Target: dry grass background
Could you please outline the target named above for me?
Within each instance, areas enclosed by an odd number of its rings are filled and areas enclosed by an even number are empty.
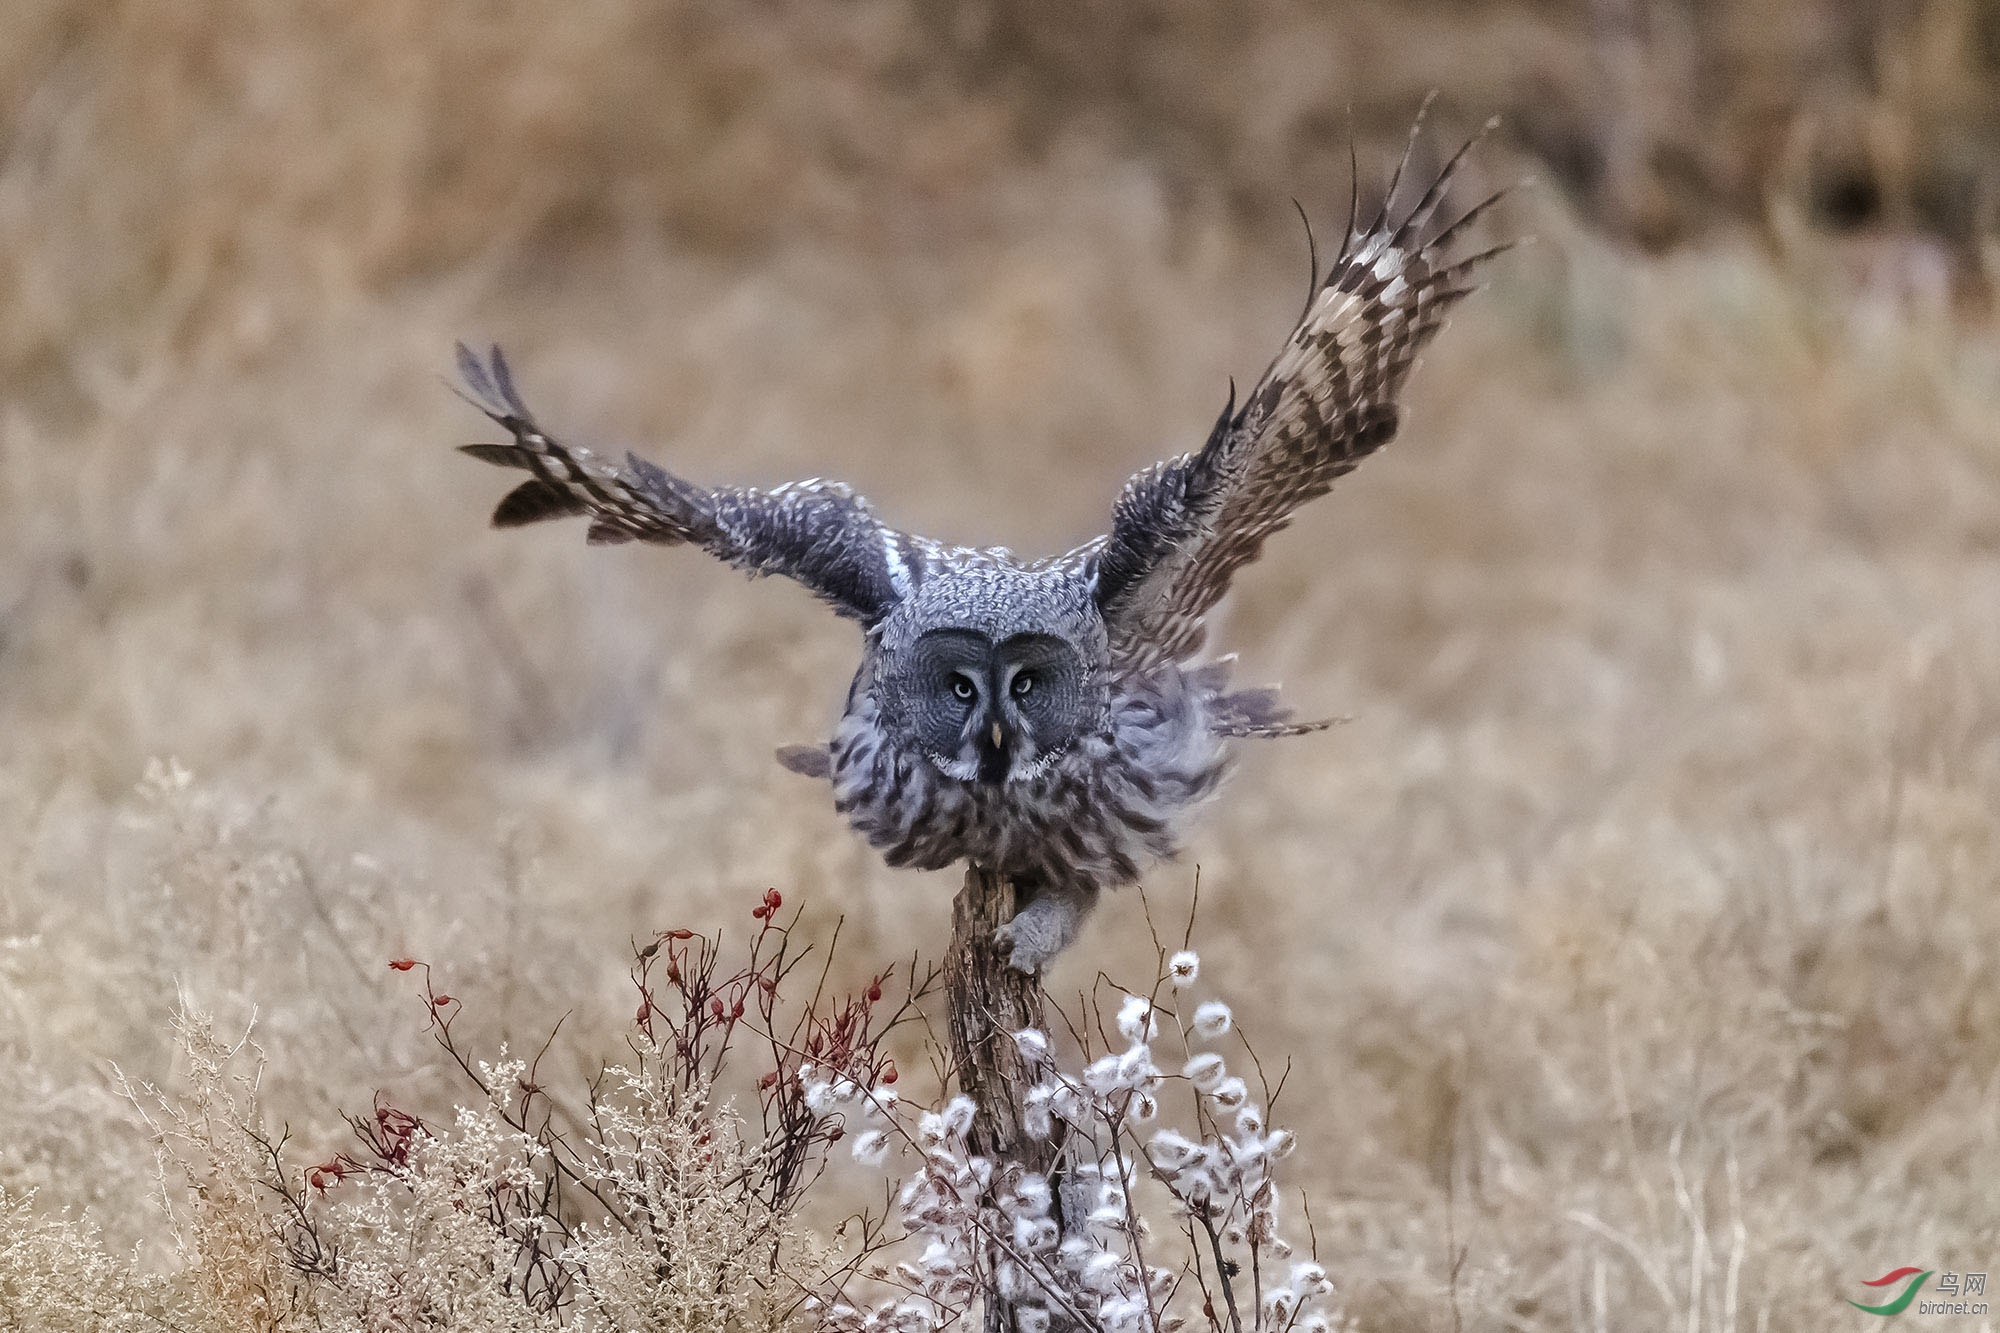
[[[1290,196],[1331,227],[1343,209],[1349,105],[1370,180],[1426,87],[1440,86],[1440,136],[1512,112],[1486,173],[1541,177],[1500,227],[1537,232],[1429,356],[1396,447],[1315,507],[1242,586],[1222,640],[1309,709],[1354,716],[1330,735],[1253,750],[1187,861],[1151,877],[1156,909],[1182,912],[1200,864],[1206,964],[1263,1048],[1296,1061],[1278,1117],[1298,1127],[1320,1245],[1361,1328],[1836,1328],[1857,1280],[1903,1262],[1984,1271],[2000,1252],[2000,897],[2000,346],[1982,312],[2000,22],[1991,4],[1311,5],[839,5],[94,3],[18,0],[0,44],[0,1145],[0,1183],[158,1251],[152,1152],[112,1074],[170,1079],[176,990],[256,1032],[270,1117],[326,1149],[379,1087],[432,1107],[453,1096],[391,955],[431,959],[480,1032],[528,1042],[570,1010],[560,1057],[580,1069],[616,1048],[630,936],[737,919],[767,884],[804,897],[858,972],[942,942],[953,878],[887,872],[770,750],[825,733],[853,664],[853,635],[786,585],[750,585],[685,553],[584,549],[578,531],[487,532],[497,479],[449,451],[481,427],[438,383],[455,336],[503,340],[549,421],[715,480],[851,479],[896,522],[941,536],[1053,552],[1098,531],[1124,474],[1200,440],[1230,377],[1252,379],[1291,319],[1305,276]],[[1058,992],[1138,961],[1139,900],[1121,895],[1051,977]]]

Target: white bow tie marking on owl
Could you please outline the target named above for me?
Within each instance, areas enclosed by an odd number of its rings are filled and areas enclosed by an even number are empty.
[[[1270,689],[1229,690],[1227,661],[1200,663],[1205,618],[1271,534],[1396,433],[1399,394],[1416,356],[1471,288],[1471,273],[1505,245],[1454,258],[1456,243],[1499,193],[1439,225],[1439,211],[1476,138],[1456,152],[1408,208],[1396,207],[1407,151],[1372,222],[1358,227],[1352,211],[1340,254],[1315,284],[1293,334],[1240,406],[1233,393],[1203,448],[1140,471],[1115,502],[1111,532],[1057,558],[1025,562],[1002,550],[951,546],[886,527],[848,487],[818,479],[769,489],[697,486],[631,454],[622,469],[546,435],[522,403],[497,347],[486,360],[460,346],[459,365],[469,399],[511,435],[513,443],[464,446],[476,458],[533,474],[502,500],[492,519],[502,528],[571,515],[589,516],[589,541],[693,544],[753,575],[786,574],[864,629],[864,651],[843,714],[826,744],[780,751],[787,768],[830,783],[835,807],[892,865],[936,869],[964,859],[1012,878],[1026,903],[1000,936],[1015,967],[1035,972],[1072,940],[1100,890],[1136,881],[1147,864],[1176,855],[1186,815],[1218,788],[1236,738],[1296,735],[1326,724],[1292,722]]]

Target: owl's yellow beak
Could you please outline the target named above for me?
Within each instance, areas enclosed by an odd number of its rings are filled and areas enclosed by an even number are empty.
[[[988,784],[997,784],[1006,780],[1011,764],[1009,729],[1002,719],[988,717],[975,724],[971,738],[976,749],[979,780]]]

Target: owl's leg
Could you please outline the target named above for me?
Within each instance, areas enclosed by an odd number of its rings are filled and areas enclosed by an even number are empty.
[[[1073,941],[1087,915],[1094,907],[1098,891],[1095,885],[1075,882],[1064,883],[1016,878],[1016,894],[1029,897],[1010,922],[995,931],[995,944],[1007,951],[1010,965],[1023,973],[1037,974],[1050,960]]]

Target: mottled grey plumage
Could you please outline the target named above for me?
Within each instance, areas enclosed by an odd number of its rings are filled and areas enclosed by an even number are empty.
[[[892,865],[938,869],[963,858],[1009,874],[1028,894],[1027,905],[1006,930],[1015,966],[1034,971],[1069,942],[1100,888],[1134,881],[1149,862],[1176,854],[1182,817],[1216,789],[1228,765],[1230,738],[1297,734],[1325,724],[1293,724],[1270,690],[1229,691],[1226,663],[1195,664],[1208,613],[1273,532],[1396,432],[1398,394],[1413,361],[1493,249],[1453,261],[1447,251],[1491,197],[1440,229],[1432,225],[1471,144],[1465,145],[1407,212],[1391,216],[1407,152],[1371,225],[1349,224],[1342,249],[1278,356],[1239,409],[1233,395],[1202,450],[1152,466],[1132,479],[1117,502],[1111,533],[1056,559],[1022,563],[1005,550],[953,547],[890,529],[847,487],[817,479],[769,490],[699,487],[630,454],[621,470],[545,435],[522,404],[498,348],[484,361],[461,346],[458,365],[472,398],[514,441],[465,447],[478,458],[534,474],[502,500],[493,522],[505,527],[567,515],[589,515],[591,542],[691,543],[753,575],[786,574],[865,628],[864,655],[830,742],[779,753],[788,768],[830,782],[836,807]]]

